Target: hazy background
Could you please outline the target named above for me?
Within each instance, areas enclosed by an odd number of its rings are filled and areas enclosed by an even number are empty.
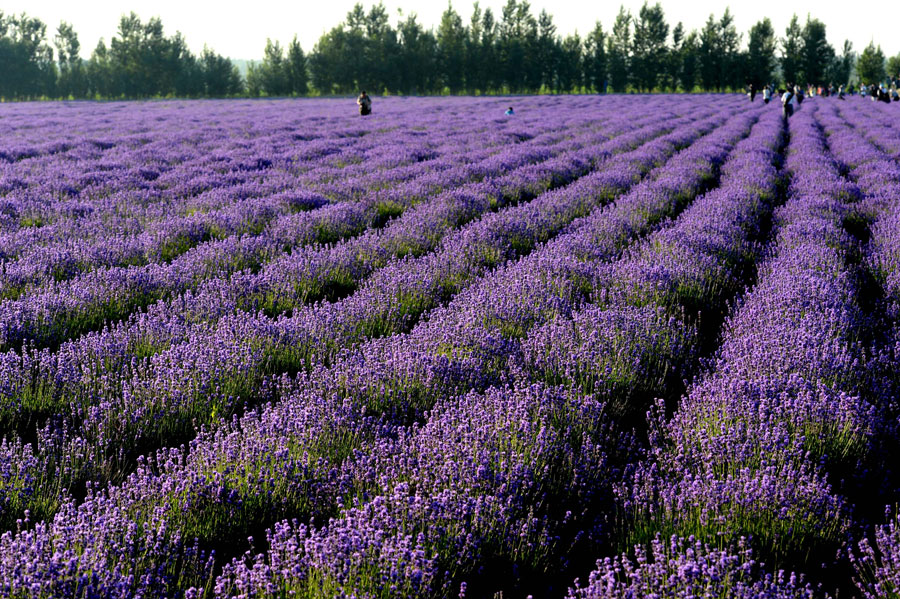
[[[108,41],[116,32],[121,15],[134,10],[144,21],[153,16],[161,17],[167,36],[181,30],[193,52],[199,54],[205,43],[220,54],[231,58],[256,60],[262,57],[267,36],[286,45],[296,34],[305,51],[310,51],[323,32],[343,21],[356,0],[333,0],[278,2],[258,0],[252,2],[173,0],[96,0],[77,3],[59,0],[4,0],[2,10],[7,13],[26,12],[48,24],[48,39],[52,39],[59,22],[63,19],[73,24],[81,43],[81,56],[88,58],[101,37]],[[819,0],[736,0],[726,3],[659,0],[671,27],[681,20],[687,31],[701,28],[712,10],[718,18],[728,5],[734,15],[737,30],[744,33],[743,44],[751,26],[764,17],[771,18],[777,37],[782,37],[793,13],[799,15],[802,26],[808,13],[826,23],[829,43],[839,51],[844,39],[849,39],[858,53],[872,40],[881,45],[886,57],[900,53],[900,4],[882,0],[854,0],[850,2],[823,2]],[[608,33],[621,4],[636,15],[644,1],[607,2],[568,0],[532,0],[533,15],[545,8],[553,17],[559,33],[565,35],[572,32],[587,33],[599,19]],[[417,13],[419,22],[427,29],[439,23],[441,14],[447,7],[447,1],[387,1],[383,2],[395,25],[400,10]],[[453,6],[467,24],[472,11],[472,2],[454,2]],[[498,18],[505,0],[482,0],[482,8],[490,7]],[[362,2],[366,9],[376,2]]]

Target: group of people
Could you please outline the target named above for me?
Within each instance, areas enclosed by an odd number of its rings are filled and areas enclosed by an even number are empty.
[[[763,88],[762,92],[763,102],[767,104],[772,101],[773,97],[780,97],[782,105],[783,113],[785,120],[794,114],[795,106],[799,106],[804,100],[804,93],[800,86],[788,83],[785,89],[776,89],[774,84],[766,84]],[[754,84],[750,83],[747,88],[750,101],[753,102],[757,94],[757,90]]]
[[[875,101],[879,101],[887,103],[894,101],[900,101],[900,93],[898,93],[898,86],[897,82],[892,80],[890,86],[883,83],[876,85],[871,83],[868,87],[860,84],[859,92],[861,97],[868,97]]]
[[[774,97],[780,97],[784,119],[789,118],[800,105],[807,96],[811,97],[816,95],[824,97],[836,96],[841,100],[845,99],[846,90],[844,85],[813,86],[809,84],[805,91],[798,85],[788,83],[785,88],[776,90],[774,84],[767,84],[763,87],[762,94],[764,103],[768,104]],[[863,97],[870,97],[874,101],[880,101],[888,103],[895,101],[900,101],[900,81],[893,81],[889,86],[885,84],[868,86],[860,85],[859,94]],[[757,93],[756,87],[752,83],[747,86],[747,94],[751,102],[755,100]],[[848,92],[855,96],[856,90],[851,85]]]

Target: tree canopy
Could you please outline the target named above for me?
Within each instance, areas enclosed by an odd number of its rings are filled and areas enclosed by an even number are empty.
[[[372,93],[441,94],[697,91],[737,91],[752,83],[758,87],[770,82],[818,85],[881,82],[885,76],[900,77],[900,55],[887,61],[880,47],[871,42],[858,58],[847,40],[837,53],[827,39],[826,24],[808,14],[803,22],[795,14],[780,38],[767,17],[753,25],[746,34],[737,31],[731,10],[709,16],[699,29],[688,29],[681,23],[669,25],[662,4],[645,2],[636,15],[621,6],[612,24],[593,23],[582,33],[561,34],[548,11],[535,14],[528,0],[507,0],[498,14],[476,2],[466,17],[449,2],[435,27],[425,27],[413,11],[392,21],[383,4],[353,6],[344,19],[323,34],[307,54],[296,37],[285,47],[279,40],[267,39],[260,60],[251,64],[242,78],[234,62],[205,47],[199,56],[192,54],[182,33],[167,34],[159,17],[143,21],[133,12],[122,16],[108,43],[101,38],[88,59],[81,58],[82,47],[73,26],[63,21],[51,34],[43,22],[27,15],[0,15],[0,99],[279,96],[350,94],[365,88]]]

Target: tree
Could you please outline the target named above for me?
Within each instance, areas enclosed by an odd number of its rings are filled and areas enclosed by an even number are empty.
[[[565,37],[558,48],[558,59],[556,63],[556,92],[570,92],[581,87],[583,80],[583,72],[582,68],[583,58],[583,45],[580,36],[576,33]]]
[[[169,40],[169,60],[171,64],[165,77],[170,81],[169,88],[171,93],[178,97],[198,97],[204,95],[204,89],[202,67],[195,56],[190,52],[186,41],[179,31]]]
[[[248,87],[264,93],[269,96],[282,96],[289,95],[292,91],[290,78],[289,65],[285,58],[283,49],[278,41],[267,40],[264,52],[264,57],[261,63],[248,70]]]
[[[88,62],[87,68],[88,82],[88,92],[90,97],[100,97],[107,98],[112,97],[115,93],[112,81],[112,67],[107,47],[103,39],[101,37]]]
[[[349,76],[349,70],[345,54],[346,34],[342,25],[333,28],[319,38],[308,58],[311,84],[324,94],[341,93],[348,91],[354,87],[354,82]],[[253,95],[254,90],[251,85],[250,69],[248,69],[247,78],[248,91]]]
[[[630,70],[631,32],[631,14],[625,10],[623,5],[620,9],[613,26],[612,35],[607,38],[608,71],[613,89],[617,92],[625,92],[627,88]]]
[[[832,62],[829,77],[830,81],[836,85],[848,85],[856,59],[856,56],[852,49],[852,44],[849,40],[845,40],[842,49],[841,55],[836,57]]]
[[[738,89],[743,86],[743,75],[741,71],[741,59],[739,50],[742,35],[738,33],[734,24],[734,18],[727,6],[718,24],[719,35],[718,35],[720,59],[719,64],[719,72],[717,84],[717,89],[722,90],[727,88]]]
[[[719,26],[711,13],[700,35],[700,40],[698,56],[699,62],[699,73],[702,86],[707,90],[717,89],[721,90],[721,82],[720,77],[722,68],[721,43],[719,36]]]
[[[887,63],[887,76],[893,78],[897,78],[900,74],[900,54],[888,58]]]
[[[672,46],[666,57],[665,71],[666,79],[666,85],[670,91],[676,92],[680,81],[683,59],[684,28],[680,21],[673,30],[672,35]]]
[[[484,12],[481,29],[482,34],[480,51],[482,58],[482,73],[485,90],[491,89],[495,89],[499,86],[501,66],[498,45],[498,38],[497,23],[492,11],[489,7]]]
[[[364,42],[365,54],[364,69],[359,80],[359,87],[380,92],[387,90],[397,90],[399,86],[400,75],[397,69],[397,57],[399,53],[399,47],[397,39],[397,32],[389,25],[387,11],[382,3],[373,6],[365,17],[365,35]]]
[[[596,92],[605,93],[607,84],[607,69],[606,36],[599,21],[597,21],[593,30],[589,33],[584,42],[584,74],[585,84]]]
[[[681,54],[681,71],[680,76],[682,89],[686,92],[691,92],[697,84],[700,74],[700,36],[696,30],[692,30],[682,43]]]
[[[59,26],[54,40],[54,44],[57,50],[59,73],[57,80],[57,93],[62,97],[84,98],[87,94],[87,75],[84,63],[80,56],[80,43],[72,25],[64,21]]]
[[[307,59],[295,35],[288,48],[286,65],[288,84],[291,93],[298,95],[306,95],[308,92],[308,82]]]
[[[561,46],[557,39],[556,28],[552,18],[546,10],[541,10],[537,20],[537,35],[530,53],[534,56],[531,62],[533,71],[529,78],[532,89],[538,89],[542,87],[559,91],[559,87],[556,78],[561,65],[560,60],[562,52]],[[575,60],[580,62],[580,48]]]
[[[162,21],[153,17],[144,24],[134,12],[120,18],[117,36],[112,37],[105,59],[109,74],[110,94],[130,98],[173,95],[189,96],[201,94],[202,78],[196,57],[191,54],[182,35],[178,32],[170,38],[165,37]]]
[[[437,43],[432,33],[424,30],[418,22],[415,13],[411,13],[398,27],[400,42],[399,62],[400,70],[400,76],[399,83],[400,89],[410,94],[432,92],[436,87],[436,64]]]
[[[800,58],[800,80],[806,84],[815,86],[827,84],[828,70],[835,56],[834,50],[827,42],[825,24],[808,16],[802,35],[802,42]]]
[[[56,66],[53,60],[53,51],[46,41],[46,25],[38,19],[29,17],[24,13],[18,16],[6,16],[0,10],[0,65],[4,66],[0,79],[0,97],[12,99],[28,99],[53,95],[56,79]]]
[[[204,45],[199,62],[202,75],[203,87],[203,94],[207,97],[222,97],[240,94],[243,90],[243,82],[236,66],[228,59],[216,53]]]
[[[793,84],[798,82],[800,73],[800,55],[802,47],[802,33],[796,13],[792,18],[786,30],[785,36],[782,40],[782,54],[781,63],[782,75],[785,85]]]
[[[482,63],[483,59],[481,42],[482,36],[482,12],[479,4],[476,0],[473,5],[473,12],[466,32],[465,47],[465,57],[466,89],[471,93],[478,91],[484,91],[484,72]]]
[[[653,90],[664,73],[667,50],[666,43],[668,36],[669,28],[665,21],[663,10],[659,3],[649,7],[645,0],[634,23],[632,70],[633,79],[638,87],[648,92]]]
[[[866,85],[879,84],[885,77],[885,56],[879,44],[876,48],[874,42],[871,42],[862,52],[857,62],[857,74],[860,82]]]
[[[777,44],[774,29],[769,18],[765,18],[752,26],[749,33],[748,48],[746,58],[746,76],[748,83],[752,83],[756,89],[760,89],[773,80],[776,63],[776,52]]]
[[[451,3],[443,13],[436,37],[438,50],[438,67],[441,74],[442,84],[448,88],[451,94],[457,94],[463,89],[465,82],[465,47],[467,35],[460,16],[453,8]]]
[[[497,44],[502,75],[502,82],[509,91],[519,92],[532,90],[540,84],[539,70],[535,68],[536,61],[531,60],[530,51],[536,45],[537,31],[537,23],[530,11],[530,5],[527,1],[508,0],[503,8],[501,22],[499,23]]]

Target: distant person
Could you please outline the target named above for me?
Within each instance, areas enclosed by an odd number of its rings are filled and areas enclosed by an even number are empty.
[[[771,91],[768,85],[764,87],[763,92],[763,98],[764,104],[768,104],[770,102],[771,98]]]
[[[753,83],[750,83],[748,87],[748,94],[750,98],[750,101],[753,102],[757,93],[756,89]]]
[[[846,99],[844,97],[845,93],[844,86],[845,85],[841,84],[838,89],[838,100],[842,100]]]
[[[507,110],[505,111],[505,115],[510,116],[510,115],[514,115],[514,111],[512,106],[509,106]]]
[[[802,89],[797,84],[794,88],[794,95],[796,99],[796,103],[798,107],[801,105],[804,99],[804,94]]]
[[[792,86],[788,85],[781,98],[783,109],[783,117],[786,121],[794,112],[794,104],[795,98],[794,89]]]
[[[367,94],[365,90],[362,90],[357,100],[360,115],[365,116],[371,114],[372,103],[371,99]]]

